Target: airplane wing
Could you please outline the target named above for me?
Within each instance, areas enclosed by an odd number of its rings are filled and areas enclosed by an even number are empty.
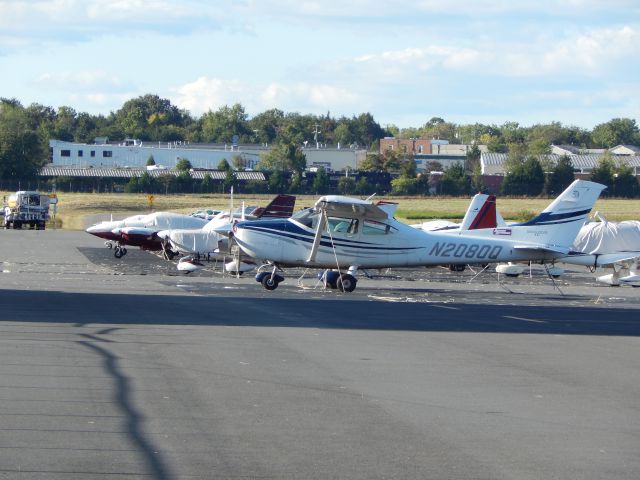
[[[355,217],[361,219],[379,221],[389,219],[387,212],[378,206],[367,201],[353,198],[335,195],[321,197],[315,204],[316,210],[324,210],[328,216],[345,217]]]
[[[514,245],[512,249],[522,252],[548,253],[557,256],[568,255],[570,250],[567,248],[553,246],[533,245],[528,245]]]
[[[617,263],[628,262],[640,258],[640,251],[632,251],[630,252],[621,252],[605,254],[592,254],[576,252],[572,252],[566,257],[559,258],[559,261],[566,263],[578,265],[583,265],[591,267],[601,267],[610,266]]]

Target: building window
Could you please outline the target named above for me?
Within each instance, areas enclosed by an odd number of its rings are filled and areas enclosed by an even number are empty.
[[[61,157],[70,157],[71,155],[70,150],[61,150]]]
[[[83,157],[83,150],[79,150],[78,153],[78,157]]]
[[[388,150],[393,151],[393,145],[389,144],[391,145],[388,145]]]
[[[91,157],[95,157],[95,152],[93,149],[91,152],[90,150],[90,155]]]
[[[101,153],[103,153],[103,157],[112,157],[112,151],[106,151],[106,150]]]
[[[406,145],[402,145],[402,152],[405,153],[407,152],[407,145],[405,144]]]
[[[419,145],[418,148],[418,153],[423,153],[423,145]]]

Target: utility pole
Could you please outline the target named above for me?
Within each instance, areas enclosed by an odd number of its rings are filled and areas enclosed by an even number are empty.
[[[319,124],[315,124],[314,127],[315,127],[314,134],[314,140],[316,143],[316,149],[319,149],[318,134],[322,132],[318,129],[320,125]]]

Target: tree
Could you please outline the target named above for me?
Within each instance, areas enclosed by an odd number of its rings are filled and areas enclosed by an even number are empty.
[[[154,159],[153,155],[150,155],[147,160],[146,162],[146,166],[152,166],[156,165],[156,163]]]
[[[505,177],[502,187],[502,193],[506,195],[518,195],[535,196],[540,195],[544,186],[544,173],[540,162],[534,157],[528,157],[522,164],[514,166]]]
[[[613,180],[616,167],[609,152],[605,152],[600,158],[596,167],[591,171],[591,181],[603,184],[607,186],[607,189],[600,195],[607,196],[613,194]]]
[[[35,177],[45,161],[46,153],[43,140],[36,129],[32,128],[29,117],[19,102],[0,98],[0,179],[29,179]]]
[[[465,173],[464,167],[462,163],[455,163],[445,171],[442,177],[441,188],[441,193],[445,195],[453,195],[451,196],[465,195],[469,193],[469,179]]]
[[[375,153],[368,153],[365,158],[360,165],[359,168],[362,171],[369,171],[373,172],[378,171],[384,171],[384,160],[381,154]]]
[[[468,173],[472,173],[475,171],[476,167],[480,165],[481,156],[481,152],[478,146],[474,143],[471,148],[467,151],[465,163],[465,171]]]
[[[200,122],[202,126],[202,132],[203,140],[207,142],[226,143],[231,143],[234,135],[238,135],[241,141],[245,141],[253,136],[249,127],[244,107],[237,103],[230,107],[226,105],[222,107],[215,112],[210,111],[206,113],[201,117]]]
[[[391,181],[392,190],[391,195],[413,195],[417,192],[418,180],[419,179],[400,176],[396,178]]]
[[[354,193],[356,186],[356,182],[353,177],[341,176],[338,181],[338,190],[340,194],[346,195],[350,195]]]
[[[316,195],[327,193],[329,190],[330,185],[330,181],[329,176],[324,168],[320,167],[317,171],[314,178],[312,186],[313,190]]]
[[[630,198],[634,198],[638,196],[640,192],[640,185],[630,166],[626,165],[622,165],[616,169],[613,182],[613,192],[616,197]]]
[[[139,180],[137,176],[132,176],[124,188],[126,193],[138,193],[139,191]]]
[[[236,170],[241,171],[245,170],[246,166],[246,161],[244,157],[240,155],[233,155],[232,160],[233,168]]]
[[[276,171],[286,171],[302,173],[306,167],[306,157],[300,148],[293,144],[289,143],[279,143],[267,153],[261,155],[261,159],[257,165],[257,169],[275,172]]]
[[[144,172],[141,176],[138,181],[139,191],[146,193],[154,193],[157,183],[155,178],[151,176],[148,172]]]
[[[188,159],[184,158],[181,158],[177,160],[175,168],[179,171],[184,172],[182,171],[187,171],[187,172],[193,168],[192,165]]]
[[[201,189],[203,193],[209,193],[213,192],[214,187],[213,180],[212,176],[207,171],[204,176],[201,185]]]
[[[223,186],[225,191],[230,191],[231,187],[233,187],[236,183],[236,178],[234,174],[232,169],[229,167],[225,172],[225,177],[223,182]]]
[[[552,196],[557,196],[569,186],[573,182],[575,178],[573,166],[570,159],[567,155],[562,155],[558,160],[554,166],[551,173],[547,178],[545,189],[546,194]]]
[[[217,170],[223,171],[227,172],[226,171],[232,170],[231,166],[230,165],[226,159],[221,159],[217,166]]]
[[[614,118],[608,122],[597,125],[593,129],[591,137],[595,145],[600,147],[611,148],[617,145],[624,144],[633,144],[638,138],[639,130],[637,125],[635,119],[623,118]]]

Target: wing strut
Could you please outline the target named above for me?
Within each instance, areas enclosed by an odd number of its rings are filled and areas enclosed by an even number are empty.
[[[320,216],[316,230],[313,243],[310,251],[309,256],[306,261],[308,263],[314,262],[317,254],[318,249],[322,236],[322,231],[324,230],[327,220],[326,215],[326,211],[323,209],[320,210]]]

